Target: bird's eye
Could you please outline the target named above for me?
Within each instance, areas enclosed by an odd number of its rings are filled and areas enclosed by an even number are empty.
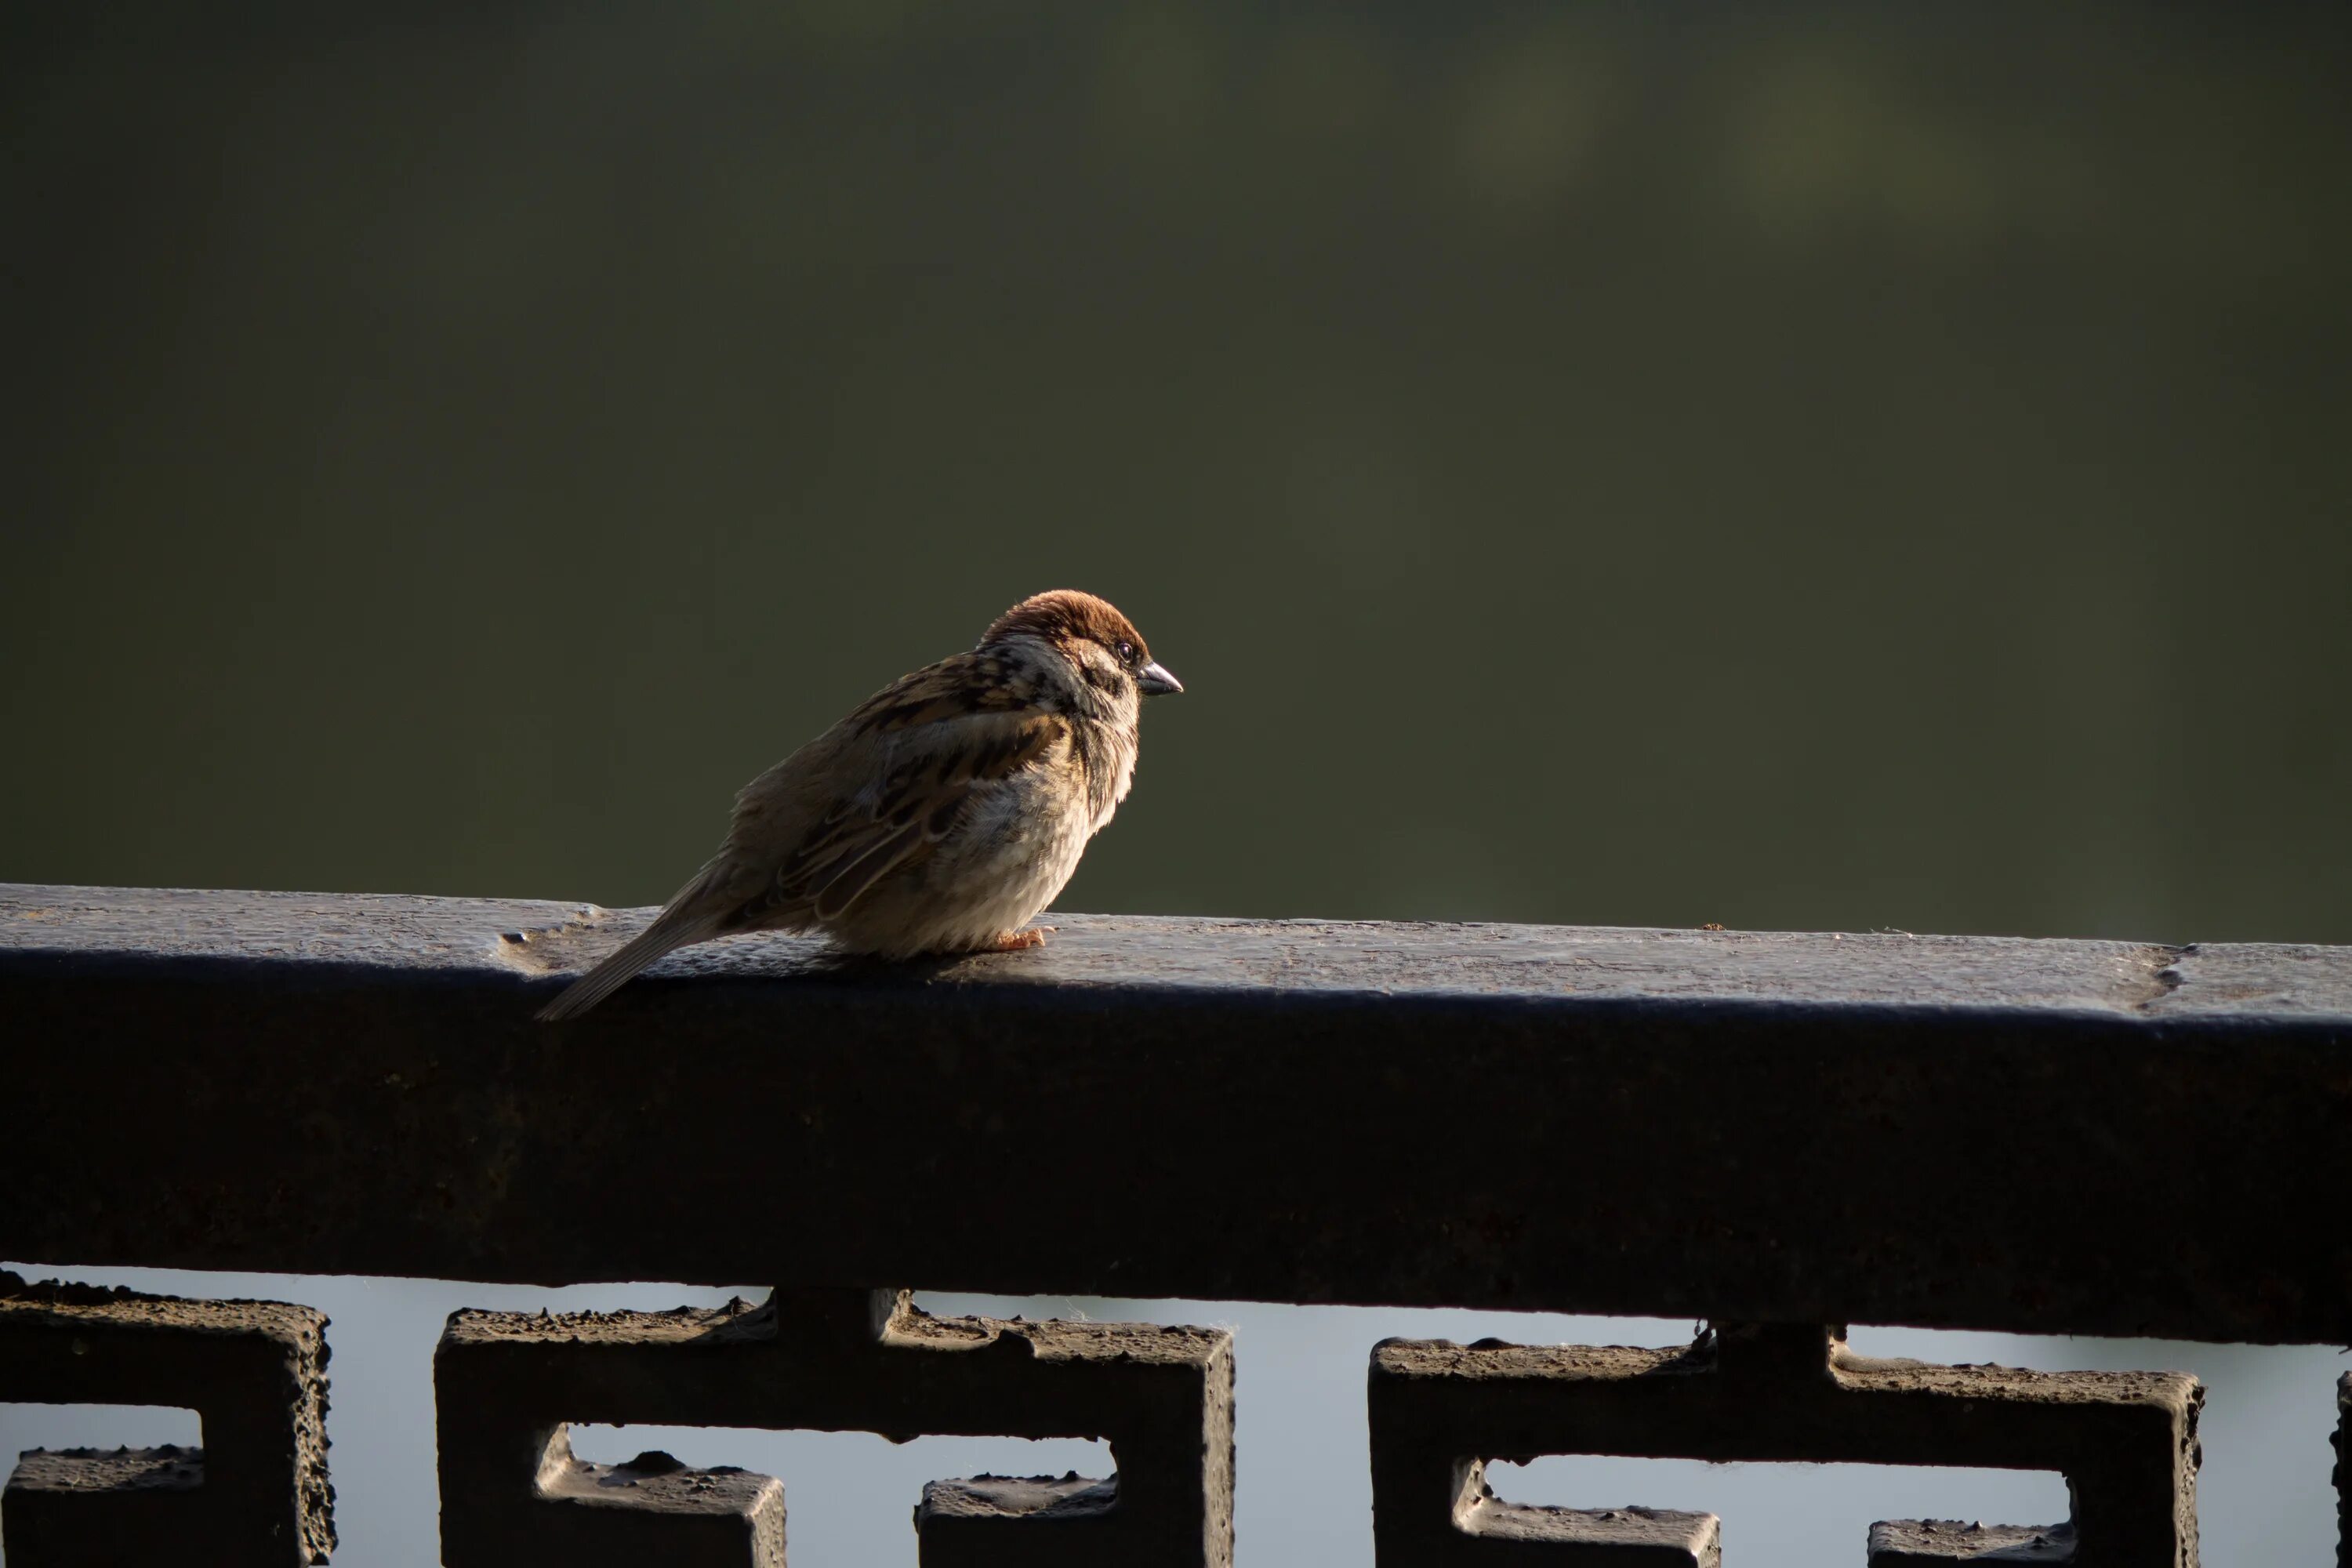
[[[1117,645],[1116,651],[1122,661],[1132,662],[1136,657],[1136,648],[1130,641],[1121,640]]]

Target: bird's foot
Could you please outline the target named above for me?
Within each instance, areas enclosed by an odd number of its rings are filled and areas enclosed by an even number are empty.
[[[1045,944],[1045,934],[1057,929],[1048,926],[1001,932],[991,945],[990,952],[1013,952],[1042,947]]]

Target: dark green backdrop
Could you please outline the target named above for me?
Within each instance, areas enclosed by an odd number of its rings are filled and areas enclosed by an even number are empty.
[[[1005,603],[1045,585],[1091,586],[1129,610],[1192,692],[1151,710],[1139,789],[1065,900],[1095,909],[2352,941],[2352,58],[2333,8],[2174,5],[1082,6],[695,4],[653,7],[95,7],[7,24],[5,132],[6,553],[0,579],[0,878],[660,899],[715,842],[732,787],[901,670],[965,645]]]

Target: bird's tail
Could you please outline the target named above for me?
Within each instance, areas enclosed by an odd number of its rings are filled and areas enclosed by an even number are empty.
[[[585,1013],[637,973],[671,951],[718,934],[726,911],[711,909],[693,896],[697,888],[688,888],[644,931],[583,975],[536,1015],[539,1021],[562,1021]]]

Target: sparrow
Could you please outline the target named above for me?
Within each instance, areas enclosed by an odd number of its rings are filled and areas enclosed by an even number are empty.
[[[552,1022],[582,1015],[663,954],[692,943],[744,931],[820,931],[845,952],[890,958],[1040,946],[1043,933],[1021,929],[1068,882],[1087,845],[1129,795],[1137,761],[1141,699],[1183,690],[1124,615],[1095,595],[1062,589],[1028,597],[994,620],[974,647],[902,677],[738,792],[730,832],[719,852],[671,899],[647,928],[566,989],[537,1016]]]

